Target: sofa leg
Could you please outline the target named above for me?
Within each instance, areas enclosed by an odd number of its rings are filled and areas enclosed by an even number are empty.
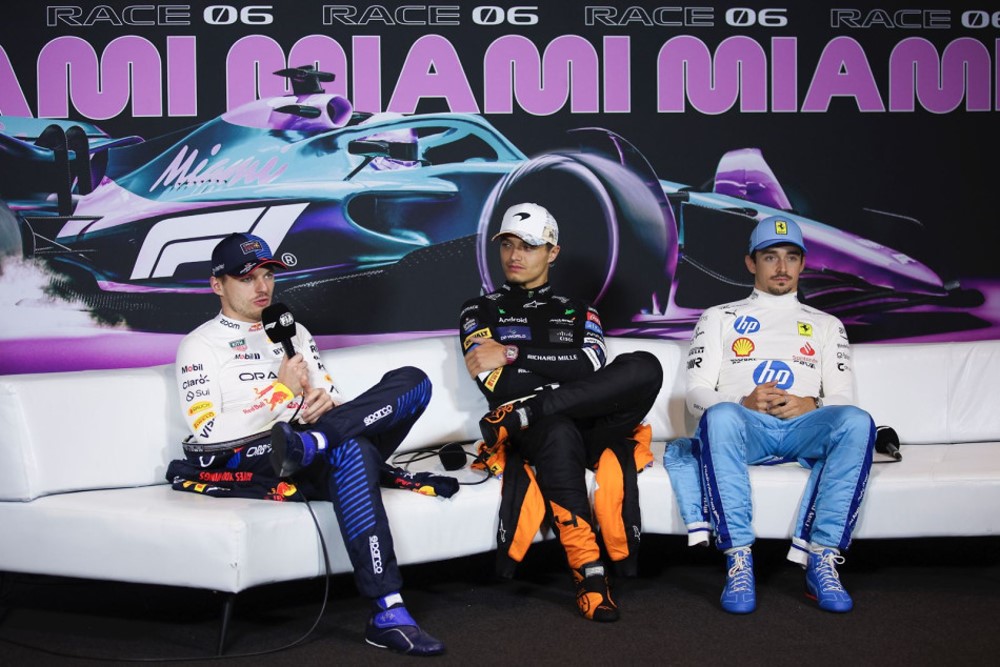
[[[218,645],[217,656],[222,656],[224,652],[229,624],[235,603],[236,595],[232,593],[228,593],[224,595]]]

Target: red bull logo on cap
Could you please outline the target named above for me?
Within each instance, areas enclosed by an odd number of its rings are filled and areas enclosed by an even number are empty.
[[[254,239],[243,242],[239,245],[244,254],[255,254],[263,250],[263,246],[259,240]]]

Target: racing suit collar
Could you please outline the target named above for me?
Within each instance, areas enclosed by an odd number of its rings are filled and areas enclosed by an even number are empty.
[[[754,300],[767,307],[782,308],[793,308],[801,305],[798,299],[797,292],[793,292],[782,295],[773,295],[755,288],[749,299]]]
[[[507,282],[501,286],[501,290],[505,294],[514,298],[525,301],[532,299],[549,297],[552,293],[552,288],[550,283],[546,283],[536,288],[528,290],[518,285],[513,285]]]

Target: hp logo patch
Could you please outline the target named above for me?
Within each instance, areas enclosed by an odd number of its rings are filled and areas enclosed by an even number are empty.
[[[742,335],[747,335],[759,331],[761,327],[760,323],[756,318],[749,316],[739,316],[734,322],[733,327],[736,332]]]
[[[771,361],[769,360],[762,363],[755,368],[753,374],[753,378],[756,385],[759,385],[770,382],[777,382],[776,388],[786,390],[791,387],[794,381],[794,374],[787,364],[781,361]]]

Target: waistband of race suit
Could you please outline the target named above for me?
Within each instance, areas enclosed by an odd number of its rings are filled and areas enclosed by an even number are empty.
[[[269,440],[270,435],[270,431],[265,431],[237,439],[216,443],[198,443],[193,441],[192,436],[188,436],[182,443],[182,448],[186,454],[199,454],[218,453],[223,451],[232,450],[265,440]]]

